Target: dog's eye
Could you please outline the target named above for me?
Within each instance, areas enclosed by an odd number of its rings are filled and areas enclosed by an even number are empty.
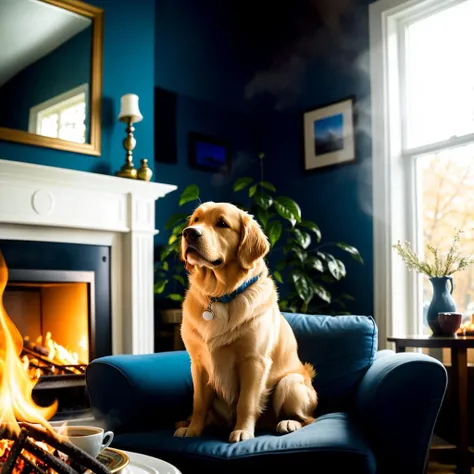
[[[227,228],[229,227],[227,223],[222,219],[221,219],[217,222],[216,226],[220,228]]]
[[[194,220],[194,222],[198,222],[199,220],[199,219],[197,216]]]

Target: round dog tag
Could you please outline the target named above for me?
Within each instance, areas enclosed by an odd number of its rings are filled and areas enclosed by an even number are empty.
[[[209,321],[213,320],[214,318],[214,313],[212,311],[208,310],[207,310],[203,312],[202,316],[204,320]]]

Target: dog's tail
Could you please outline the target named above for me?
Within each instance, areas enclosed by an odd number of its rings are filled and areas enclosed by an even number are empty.
[[[311,380],[316,376],[316,372],[312,364],[308,363],[304,363],[303,366],[304,370],[308,376]]]

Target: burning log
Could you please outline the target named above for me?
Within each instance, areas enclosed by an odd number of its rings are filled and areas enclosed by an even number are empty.
[[[65,439],[61,439],[57,434],[48,432],[47,430],[23,423],[19,434],[14,441],[1,470],[1,474],[14,474],[23,472],[22,465],[26,464],[32,471],[41,474],[47,474],[52,471],[62,474],[81,474],[87,470],[95,474],[111,474],[107,468],[93,457]]]

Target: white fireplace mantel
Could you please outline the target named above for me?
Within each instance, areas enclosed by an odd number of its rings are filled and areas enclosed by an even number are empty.
[[[178,188],[173,185],[141,181],[38,165],[17,162],[0,159],[0,239],[104,245],[111,247],[111,280],[112,346],[114,354],[127,353],[137,354],[152,353],[154,349],[153,264],[153,240],[155,233],[155,201]]]

